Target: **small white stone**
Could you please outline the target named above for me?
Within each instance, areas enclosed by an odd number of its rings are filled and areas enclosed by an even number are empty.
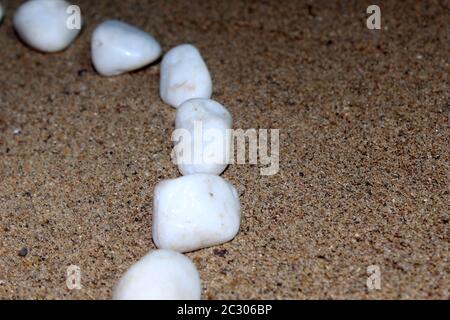
[[[231,144],[232,140],[231,135],[232,117],[226,108],[216,101],[208,99],[191,99],[180,105],[177,110],[175,124],[176,130],[173,135],[173,139],[175,143],[174,150],[174,157],[180,172],[184,175],[199,173],[203,173],[220,175],[225,169],[230,161]]]
[[[97,72],[104,76],[112,76],[139,69],[153,62],[158,59],[162,52],[160,44],[151,36],[147,33],[133,26],[117,20],[108,20],[98,25],[92,36],[91,43],[91,48],[92,60]]]
[[[4,14],[4,10],[2,5],[0,2],[0,23],[2,22]]]
[[[160,75],[160,96],[164,102],[176,108],[185,101],[194,98],[210,98],[212,94],[212,81],[207,67],[198,50],[193,46],[189,44],[183,44],[173,48],[165,54],[161,64]]]
[[[163,181],[157,184],[154,191],[153,218],[152,233],[154,242],[158,248],[174,250],[180,252],[187,252],[224,243],[233,239],[239,231],[240,221],[240,203],[236,189],[229,183],[217,175],[195,174]]]
[[[13,22],[15,29],[22,40],[28,45],[37,50],[45,52],[55,52],[60,51],[68,47],[80,32],[81,26],[81,17],[80,20],[80,28],[69,28],[69,23],[72,12],[70,9],[71,4],[63,0],[32,0],[24,3],[18,8],[14,15]]]
[[[195,266],[189,258],[177,252],[169,250],[153,250],[128,269],[119,281],[114,289],[112,298],[115,300],[199,300],[201,296],[201,283],[200,278]]]

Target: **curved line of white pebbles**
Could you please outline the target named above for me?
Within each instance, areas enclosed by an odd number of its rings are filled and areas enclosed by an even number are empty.
[[[221,244],[233,239],[239,230],[241,216],[239,198],[235,188],[219,176],[226,168],[229,157],[218,162],[207,158],[214,154],[229,151],[231,144],[227,131],[233,127],[231,115],[225,107],[210,99],[212,94],[212,81],[207,67],[198,50],[190,44],[183,44],[169,50],[162,60],[160,74],[160,96],[165,103],[176,108],[176,128],[192,135],[195,123],[202,122],[204,135],[210,129],[220,134],[223,140],[217,139],[212,142],[206,137],[193,141],[175,146],[175,150],[181,147],[186,148],[197,142],[204,150],[199,161],[192,164],[181,156],[177,160],[182,177],[162,181],[155,186],[154,194],[152,235],[154,243],[160,249],[151,251],[128,269],[118,282],[113,292],[113,299],[201,299],[201,283],[197,270],[191,260],[178,252],[186,252]],[[117,20],[107,20],[96,27],[91,38],[91,55],[94,67],[102,76],[114,76],[144,67],[157,60],[162,52],[160,44],[151,36],[138,28]],[[23,3],[16,11],[13,18],[13,25],[22,41],[33,49],[44,52],[56,52],[66,49],[79,34],[83,23],[81,16],[66,0],[31,0]],[[3,18],[4,10],[0,3],[0,22]]]

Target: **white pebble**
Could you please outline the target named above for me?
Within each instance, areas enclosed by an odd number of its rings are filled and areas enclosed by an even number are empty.
[[[176,108],[185,101],[194,98],[210,98],[212,94],[212,81],[207,67],[198,50],[193,46],[189,44],[183,44],[173,48],[165,54],[161,64],[160,87],[160,94],[163,101],[168,104]]]
[[[235,188],[229,183],[217,175],[196,174],[163,181],[157,184],[154,191],[153,218],[152,234],[154,242],[158,248],[174,250],[180,252],[187,252],[224,243],[233,239],[239,231],[241,214],[239,198]]]
[[[157,60],[161,54],[161,46],[154,38],[147,33],[133,26],[117,20],[107,20],[99,25],[95,30],[92,36],[91,43],[91,48],[92,60],[97,72],[104,76],[113,76],[141,68]]]
[[[195,266],[189,258],[177,252],[169,250],[153,250],[128,269],[119,281],[113,291],[113,300],[199,300],[201,296],[201,283],[200,278]]]
[[[4,14],[4,10],[2,5],[0,2],[0,23],[2,22]]]
[[[175,141],[174,151],[174,158],[180,172],[184,175],[199,173],[203,173],[220,175],[225,169],[230,161],[231,143],[232,142],[231,135],[232,117],[226,108],[216,101],[208,99],[191,99],[179,106],[176,113],[176,119],[175,124],[176,130],[171,138]]]
[[[15,29],[22,40],[28,45],[37,50],[45,52],[55,52],[60,51],[68,47],[80,32],[81,26],[81,15],[80,18],[80,24],[79,28],[75,28],[70,24],[72,11],[70,10],[71,4],[62,0],[32,0],[24,3],[18,8],[14,15],[13,22]]]

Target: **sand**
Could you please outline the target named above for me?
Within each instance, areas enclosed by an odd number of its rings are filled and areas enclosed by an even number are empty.
[[[366,29],[366,2],[298,1],[98,1],[78,1],[87,22],[82,34],[68,50],[55,54],[41,54],[20,43],[12,29],[12,13],[21,1],[3,1],[7,14],[0,30],[0,299],[108,299],[115,282],[129,266],[154,247],[151,238],[152,187],[160,180],[179,176],[170,156],[175,111],[159,99],[159,64],[115,78],[100,78],[90,66],[89,41],[93,28],[105,18],[117,18],[145,29],[160,41],[165,51],[178,44],[189,42],[199,47],[214,79],[214,99],[227,106],[235,119],[234,128],[280,129],[280,171],[274,176],[260,176],[261,165],[231,165],[222,176],[234,184],[240,193],[243,218],[240,233],[232,242],[188,254],[202,275],[204,299],[395,299],[448,299],[449,282],[449,100],[449,3],[445,1],[378,1],[382,14],[382,30]],[[66,285],[66,271],[69,265],[80,266],[82,290],[69,290]],[[367,289],[367,266],[378,265],[381,275],[381,290]]]

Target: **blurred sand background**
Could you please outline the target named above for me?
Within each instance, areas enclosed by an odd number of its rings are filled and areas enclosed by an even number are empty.
[[[34,299],[109,299],[112,287],[127,268],[154,247],[151,238],[152,191],[156,182],[180,175],[170,160],[171,140],[175,111],[159,99],[159,64],[115,78],[102,78],[95,73],[90,63],[89,38],[96,25],[106,18],[117,18],[145,29],[160,41],[165,51],[178,44],[191,42],[199,48],[213,76],[214,99],[227,106],[235,119],[234,128],[280,128],[280,172],[273,176],[261,176],[257,165],[230,166],[223,176],[235,185],[241,197],[243,218],[240,233],[232,242],[188,254],[202,275],[205,299],[420,298],[448,299],[449,277],[449,104],[450,5],[448,1],[377,1],[382,13],[382,30],[366,29],[366,8],[374,1],[77,1],[86,19],[83,33],[67,51],[48,55],[31,50],[18,40],[12,28],[12,16],[20,1],[3,1],[7,16],[0,28],[0,298]],[[73,264],[82,268],[82,290],[66,289],[66,267]],[[381,271],[381,290],[367,291],[367,266],[378,265]]]

